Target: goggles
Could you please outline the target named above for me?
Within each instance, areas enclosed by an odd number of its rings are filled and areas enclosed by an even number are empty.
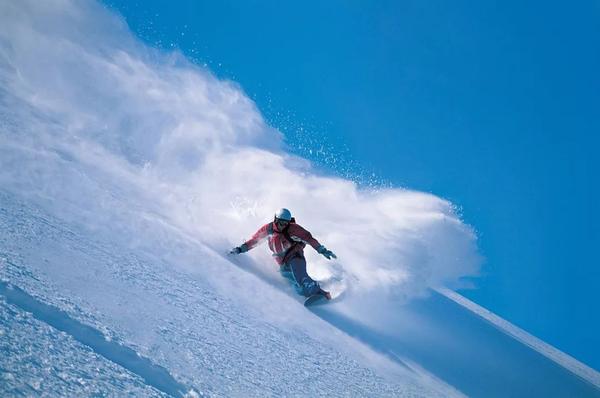
[[[275,221],[276,224],[280,226],[285,226],[289,224],[290,222],[289,220],[279,219],[276,218]]]

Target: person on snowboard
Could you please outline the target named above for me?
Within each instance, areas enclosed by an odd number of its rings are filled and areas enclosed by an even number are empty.
[[[308,297],[316,294],[320,294],[331,300],[331,294],[320,288],[319,284],[308,275],[306,269],[306,262],[303,250],[308,243],[317,251],[328,259],[337,258],[333,252],[327,249],[312,237],[311,233],[295,222],[295,220],[288,209],[282,208],[275,213],[274,221],[264,225],[247,241],[241,245],[232,249],[229,254],[238,254],[246,252],[255,247],[268,237],[268,244],[275,260],[280,267],[280,273],[294,282],[298,293]]]

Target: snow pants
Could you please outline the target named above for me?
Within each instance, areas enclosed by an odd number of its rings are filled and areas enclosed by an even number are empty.
[[[321,291],[319,284],[308,275],[306,269],[306,261],[304,257],[300,255],[296,255],[287,261],[280,269],[281,274],[292,282],[294,287],[298,293],[307,297],[315,294]]]

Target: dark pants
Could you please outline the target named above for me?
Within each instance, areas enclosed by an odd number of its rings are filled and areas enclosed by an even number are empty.
[[[321,291],[319,284],[308,275],[306,269],[306,261],[303,256],[297,255],[287,261],[280,269],[282,275],[292,281],[297,292],[297,293],[308,297]]]

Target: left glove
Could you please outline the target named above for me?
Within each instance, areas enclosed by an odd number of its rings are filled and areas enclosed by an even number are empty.
[[[332,251],[327,249],[325,246],[321,245],[317,250],[317,252],[321,254],[325,257],[330,260],[331,258],[337,259],[337,257]]]

